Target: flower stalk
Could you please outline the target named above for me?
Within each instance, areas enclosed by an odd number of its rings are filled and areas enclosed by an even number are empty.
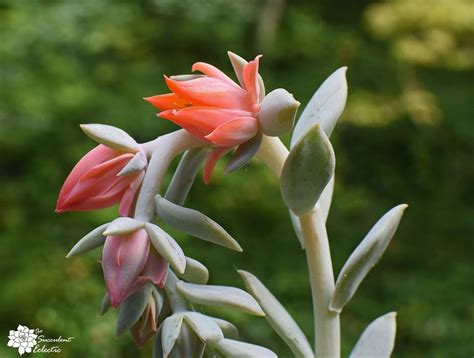
[[[329,310],[329,303],[333,294],[335,285],[331,257],[325,223],[318,204],[313,210],[304,214],[299,217],[301,226],[310,277],[313,305],[315,337],[315,347],[316,357],[325,358],[338,358],[340,354],[340,330],[339,315]],[[261,159],[279,179],[282,169],[289,152],[279,138],[264,136],[261,146],[256,156]]]

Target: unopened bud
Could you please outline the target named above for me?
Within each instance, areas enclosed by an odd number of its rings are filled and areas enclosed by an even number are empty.
[[[264,98],[260,104],[261,108],[258,117],[259,123],[263,133],[269,136],[279,136],[290,131],[294,124],[296,113],[299,107],[300,103],[294,99],[293,95],[284,89],[280,88],[271,92]]]

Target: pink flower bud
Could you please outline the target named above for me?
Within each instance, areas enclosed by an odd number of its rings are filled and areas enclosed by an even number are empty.
[[[83,157],[75,166],[67,178],[60,192],[56,208],[56,212],[72,211],[84,211],[105,208],[120,202],[120,206],[119,211],[122,216],[128,216],[132,214],[135,200],[143,179],[146,165],[146,157],[144,153],[140,152],[136,154],[121,152],[102,145],[98,145]],[[119,175],[122,169],[137,155],[139,160],[145,161],[142,169],[123,175]]]

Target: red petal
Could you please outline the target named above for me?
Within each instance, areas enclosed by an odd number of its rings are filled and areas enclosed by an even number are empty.
[[[224,147],[234,146],[245,142],[255,136],[258,131],[258,124],[256,119],[252,117],[240,117],[229,121],[216,128],[212,133],[206,136],[206,139],[219,146]]]
[[[203,171],[203,179],[206,184],[209,184],[211,180],[212,173],[218,160],[229,151],[231,150],[231,147],[221,147],[213,150],[208,156],[205,163]]]
[[[199,71],[210,77],[216,78],[224,81],[229,84],[234,86],[239,87],[234,81],[223,72],[214,66],[203,62],[196,62],[192,67],[192,71]]]

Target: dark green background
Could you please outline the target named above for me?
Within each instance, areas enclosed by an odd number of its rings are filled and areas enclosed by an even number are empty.
[[[347,110],[331,138],[337,154],[336,187],[328,228],[336,273],[370,227],[387,210],[400,202],[410,204],[398,232],[382,261],[376,266],[342,314],[343,352],[346,356],[368,322],[389,311],[397,311],[398,329],[394,357],[469,357],[474,354],[473,247],[473,69],[473,7],[469,0],[418,1],[392,0],[383,2],[339,0],[253,1],[213,0],[67,1],[0,0],[0,228],[0,357],[17,357],[16,351],[6,347],[8,331],[20,324],[43,329],[47,336],[75,336],[73,343],[61,345],[63,357],[129,357],[139,354],[129,336],[114,339],[115,312],[99,318],[98,308],[104,289],[97,252],[66,261],[65,253],[86,231],[116,216],[116,208],[90,213],[54,214],[57,193],[74,163],[95,144],[79,130],[79,123],[107,123],[123,128],[141,142],[173,130],[174,126],[155,117],[155,110],[140,98],[165,92],[162,74],[188,73],[193,62],[206,61],[231,72],[225,51],[231,50],[249,59],[262,52],[261,71],[268,89],[285,87],[304,105],[318,86],[334,69],[347,64],[349,89]],[[295,239],[275,178],[256,160],[245,168],[227,177],[219,166],[209,187],[198,178],[187,205],[203,211],[223,225],[246,250],[240,254],[179,234],[175,234],[186,253],[210,267],[212,284],[243,286],[234,268],[243,268],[256,274],[279,297],[308,335],[312,336],[311,298],[304,255]],[[243,340],[264,344],[286,358],[291,355],[263,319],[221,310],[212,310],[239,325]],[[142,352],[149,355],[149,345]]]

